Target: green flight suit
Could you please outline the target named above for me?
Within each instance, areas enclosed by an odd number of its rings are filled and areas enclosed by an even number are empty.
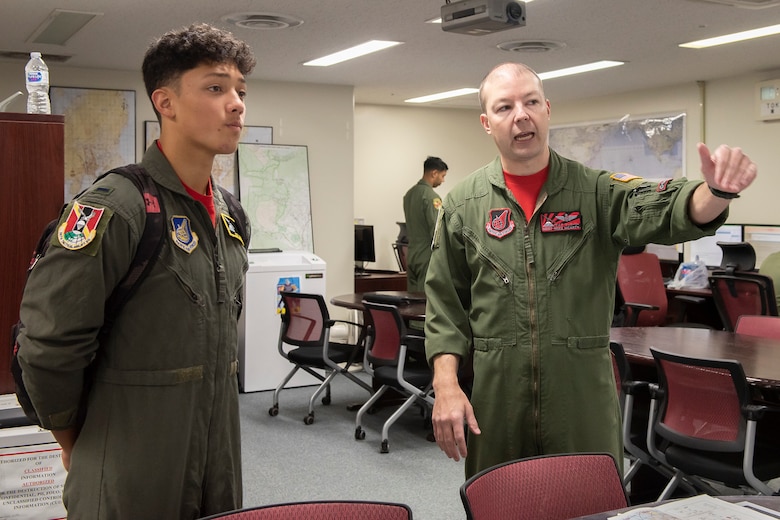
[[[551,151],[549,174],[528,225],[519,204],[506,187],[499,158],[474,173],[450,191],[444,201],[426,283],[426,353],[430,362],[437,354],[452,353],[467,361],[472,353],[474,377],[471,400],[482,434],[468,436],[467,477],[498,463],[533,455],[587,451],[610,452],[622,463],[621,420],[608,344],[613,308],[617,264],[623,247],[650,243],[673,244],[712,234],[725,221],[726,212],[709,225],[698,227],[688,219],[687,201],[699,183],[675,180],[659,184],[647,182],[633,176],[589,169]]]
[[[403,199],[403,204],[409,245],[407,257],[407,290],[414,292],[423,292],[426,274],[431,255],[431,246],[438,210],[441,205],[441,199],[431,186],[423,178],[418,183],[408,190]]]
[[[32,271],[26,286],[20,312],[25,327],[19,338],[19,357],[28,391],[45,428],[56,430],[74,426],[83,392],[88,392],[85,419],[74,448],[63,496],[70,520],[191,519],[242,507],[242,488],[237,376],[238,319],[248,261],[242,241],[230,235],[220,215],[230,213],[218,190],[214,189],[216,229],[203,205],[190,196],[156,145],[149,147],[141,163],[158,185],[166,216],[166,238],[154,267],[121,311],[105,344],[98,345],[97,334],[103,323],[104,301],[128,268],[145,222],[144,200],[129,180],[111,174],[80,196],[79,203],[102,212],[91,243],[74,250],[65,249],[55,233],[49,250]],[[93,358],[95,371],[85,388],[85,369]],[[69,207],[60,222],[66,222],[72,212]]]

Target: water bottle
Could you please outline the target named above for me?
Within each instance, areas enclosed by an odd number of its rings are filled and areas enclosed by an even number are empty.
[[[51,109],[48,91],[49,89],[49,75],[48,68],[42,59],[40,52],[30,52],[30,59],[25,68],[26,78],[26,87],[28,92],[27,109],[27,114],[51,114]]]

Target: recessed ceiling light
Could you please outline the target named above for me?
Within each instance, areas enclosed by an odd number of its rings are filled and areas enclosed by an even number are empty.
[[[478,92],[479,89],[475,88],[463,88],[429,95],[414,98],[406,99],[405,102],[410,103],[425,103],[456,97],[462,96]]]
[[[310,66],[329,66],[372,53],[402,44],[404,42],[375,40],[372,40],[323,57],[305,62],[303,65]]]
[[[780,24],[766,27],[740,32],[725,35],[706,39],[679,44],[679,47],[699,49],[726,44],[738,42],[773,35],[780,34]]]
[[[222,17],[222,21],[246,29],[260,29],[264,30],[279,29],[284,29],[298,26],[304,23],[303,20],[289,15],[270,13],[256,13],[249,12],[245,13],[236,13],[228,15]]]
[[[518,52],[537,53],[557,50],[566,46],[566,44],[562,42],[534,40],[526,40],[524,41],[509,41],[498,44],[497,47],[501,50],[512,52]]]

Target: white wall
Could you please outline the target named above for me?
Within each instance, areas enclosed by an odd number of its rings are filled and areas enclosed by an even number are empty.
[[[338,294],[351,293],[354,289],[353,266],[353,150],[353,89],[349,86],[336,86],[249,81],[248,88],[246,125],[273,126],[274,143],[306,145],[308,149],[315,253],[327,261],[327,299]],[[52,85],[61,86],[136,90],[136,131],[137,159],[142,158],[144,141],[144,121],[156,119],[146,94],[140,72],[133,72],[70,68],[49,64]],[[18,90],[24,91],[24,62],[0,62],[0,100]],[[25,112],[25,98],[19,98],[8,107],[8,111]]]
[[[399,269],[391,248],[400,230],[395,222],[404,221],[402,202],[403,195],[422,177],[424,159],[430,155],[439,157],[450,167],[445,182],[435,190],[443,197],[453,185],[479,167],[492,160],[497,155],[492,139],[484,131],[479,122],[479,111],[369,105],[355,105],[355,217],[365,218],[366,224],[374,225],[377,262],[366,267],[382,269]]]
[[[396,268],[390,245],[399,231],[395,221],[403,219],[402,195],[421,176],[422,162],[427,154],[440,156],[450,168],[446,183],[436,190],[443,196],[456,181],[493,158],[496,153],[491,137],[485,135],[478,121],[478,113],[465,110],[427,109],[401,107],[357,105],[355,111],[355,215],[376,226],[377,268]],[[780,123],[758,122],[755,115],[755,83],[779,76],[757,74],[699,84],[695,83],[561,104],[551,99],[551,125],[617,120],[626,115],[639,116],[682,112],[686,113],[686,175],[693,179],[701,178],[696,143],[703,140],[713,149],[721,144],[742,147],[759,166],[759,176],[756,182],[731,205],[730,222],[780,225],[780,218],[772,209],[780,189],[780,176],[775,172],[779,163]]]

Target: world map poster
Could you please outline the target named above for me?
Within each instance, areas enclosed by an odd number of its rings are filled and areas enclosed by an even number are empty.
[[[591,123],[569,126],[550,127],[550,147],[565,157],[576,160],[592,168],[634,174],[650,180],[677,178],[684,176],[685,152],[685,113],[632,118],[627,116],[617,121]]]

